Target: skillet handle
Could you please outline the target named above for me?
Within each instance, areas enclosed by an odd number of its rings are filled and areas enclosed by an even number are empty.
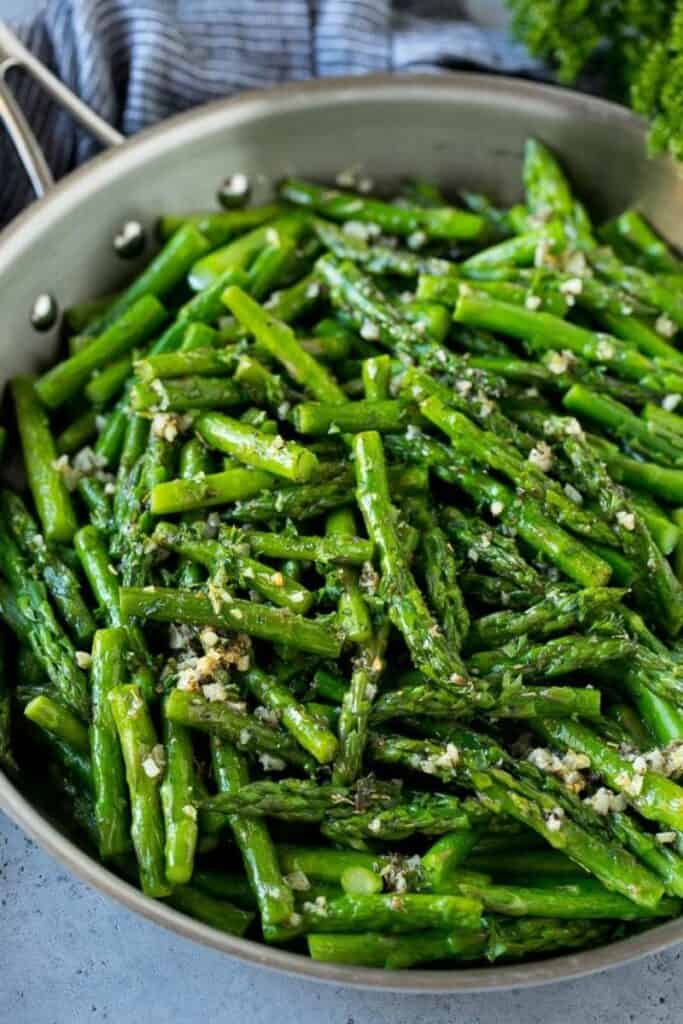
[[[10,89],[6,79],[7,72],[13,68],[18,67],[29,73],[68,113],[95,138],[106,147],[118,145],[124,141],[124,136],[88,107],[33,55],[4,23],[0,20],[0,119],[7,130],[37,196],[41,197],[54,186],[54,179],[38,142]]]

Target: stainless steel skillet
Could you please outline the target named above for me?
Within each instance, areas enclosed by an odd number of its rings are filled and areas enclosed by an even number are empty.
[[[357,164],[378,182],[390,184],[408,176],[422,175],[450,188],[469,185],[509,203],[519,197],[522,146],[529,134],[542,139],[560,155],[581,195],[602,215],[636,204],[671,241],[683,247],[683,178],[671,162],[646,159],[644,124],[625,109],[578,94],[500,77],[468,74],[340,79],[291,85],[206,106],[170,120],[126,142],[63,91],[60,96],[102,142],[114,146],[54,187],[24,124],[17,120],[1,78],[8,61],[22,63],[27,59],[12,36],[0,24],[0,116],[12,129],[38,189],[47,192],[0,235],[0,379],[46,364],[54,356],[57,334],[37,334],[28,319],[36,294],[50,290],[62,307],[111,289],[132,269],[113,254],[112,238],[124,220],[135,218],[150,226],[160,212],[213,206],[216,186],[228,172],[243,171],[257,179],[259,196],[267,197],[269,181],[291,171],[330,181],[339,170]],[[441,971],[413,970],[397,973],[328,965],[223,934],[146,897],[86,855],[66,837],[0,771],[0,806],[25,832],[80,877],[133,910],[181,934],[243,960],[311,979],[374,988],[430,993],[511,988],[563,980],[619,964],[683,941],[683,918],[603,948],[522,965]]]

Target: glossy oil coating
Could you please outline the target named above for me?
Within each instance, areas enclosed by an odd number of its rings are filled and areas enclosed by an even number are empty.
[[[136,218],[149,226],[160,214],[213,203],[216,182],[233,170],[260,176],[256,200],[268,197],[268,180],[298,173],[323,180],[331,179],[353,159],[374,179],[391,184],[409,175],[420,175],[447,186],[476,186],[507,203],[517,199],[523,141],[532,134],[553,148],[568,168],[579,193],[588,197],[598,213],[606,215],[636,204],[673,244],[683,245],[683,185],[671,163],[646,159],[643,124],[626,110],[582,95],[497,77],[458,74],[440,77],[380,77],[299,84],[212,105],[174,119],[147,132],[73,174],[47,198],[35,204],[0,236],[0,278],[3,293],[2,378],[43,368],[52,356],[57,335],[38,335],[27,319],[37,293],[49,287],[63,307],[116,287],[124,271],[110,244],[122,221]],[[608,947],[526,965],[438,972],[425,970],[396,973],[323,964],[221,933],[144,896],[85,855],[50,824],[4,776],[0,775],[0,805],[33,839],[83,879],[147,917],[186,936],[244,960],[301,976],[341,984],[426,993],[520,987],[579,976],[659,950],[683,938],[683,922],[672,922]]]

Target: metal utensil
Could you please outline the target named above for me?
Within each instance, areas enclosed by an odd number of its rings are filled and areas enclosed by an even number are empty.
[[[3,318],[0,352],[3,379],[38,368],[53,357],[58,333],[38,334],[30,325],[29,314],[37,293],[49,289],[63,307],[117,287],[124,270],[110,243],[121,222],[134,218],[150,224],[160,213],[213,205],[216,185],[230,172],[244,172],[258,183],[257,200],[268,196],[269,181],[291,171],[329,181],[341,170],[358,163],[366,175],[389,185],[409,176],[423,176],[447,187],[474,187],[510,204],[519,197],[522,147],[531,134],[553,147],[568,168],[577,188],[600,214],[610,214],[634,204],[675,244],[683,245],[683,185],[676,167],[666,160],[649,161],[645,152],[645,125],[625,109],[584,95],[495,76],[462,74],[335,79],[291,85],[209,105],[172,119],[118,146],[120,138],[91,114],[35,62],[0,25],[0,73],[8,59],[21,62],[102,141],[117,144],[53,188],[0,234],[0,272]],[[605,947],[521,965],[395,972],[332,965],[223,934],[146,897],[83,852],[22,794],[20,783],[0,774],[0,806],[33,839],[83,879],[143,915],[183,935],[248,961],[292,974],[338,984],[426,993],[499,989],[535,985],[580,976],[666,948],[683,938],[683,918]],[[0,115],[13,133],[34,182],[45,191],[51,184],[24,123],[0,80]]]
[[[54,181],[41,149],[7,83],[7,74],[11,69],[20,68],[31,75],[76,121],[106,147],[121,144],[124,140],[124,136],[102,119],[77,97],[28,50],[5,24],[0,21],[0,117],[10,136],[37,195],[41,196],[54,186]]]

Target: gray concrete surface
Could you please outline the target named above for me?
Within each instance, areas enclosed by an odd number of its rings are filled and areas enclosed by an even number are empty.
[[[238,1019],[248,1024],[473,1024],[678,1024],[683,1018],[683,977],[680,950],[652,957],[624,968],[577,981],[534,990],[453,997],[425,997],[362,992],[298,981],[243,965],[216,952],[199,947],[141,919],[82,884],[33,845],[18,829],[0,814],[0,1023],[5,1024],[78,1024],[127,1021],[149,1024],[220,1024]]]
[[[240,964],[210,950],[203,949],[140,919],[86,887],[39,850],[0,813],[0,1024],[84,1024],[118,1020],[162,1024],[233,1021],[238,1015],[246,1024],[318,1024],[488,1024],[567,1024],[568,1020],[589,1024],[675,1024],[683,1019],[683,980],[680,951],[659,955],[621,969],[575,982],[519,992],[455,997],[425,997],[373,994],[299,982]],[[40,0],[0,0],[0,18],[23,18],[42,5]]]

